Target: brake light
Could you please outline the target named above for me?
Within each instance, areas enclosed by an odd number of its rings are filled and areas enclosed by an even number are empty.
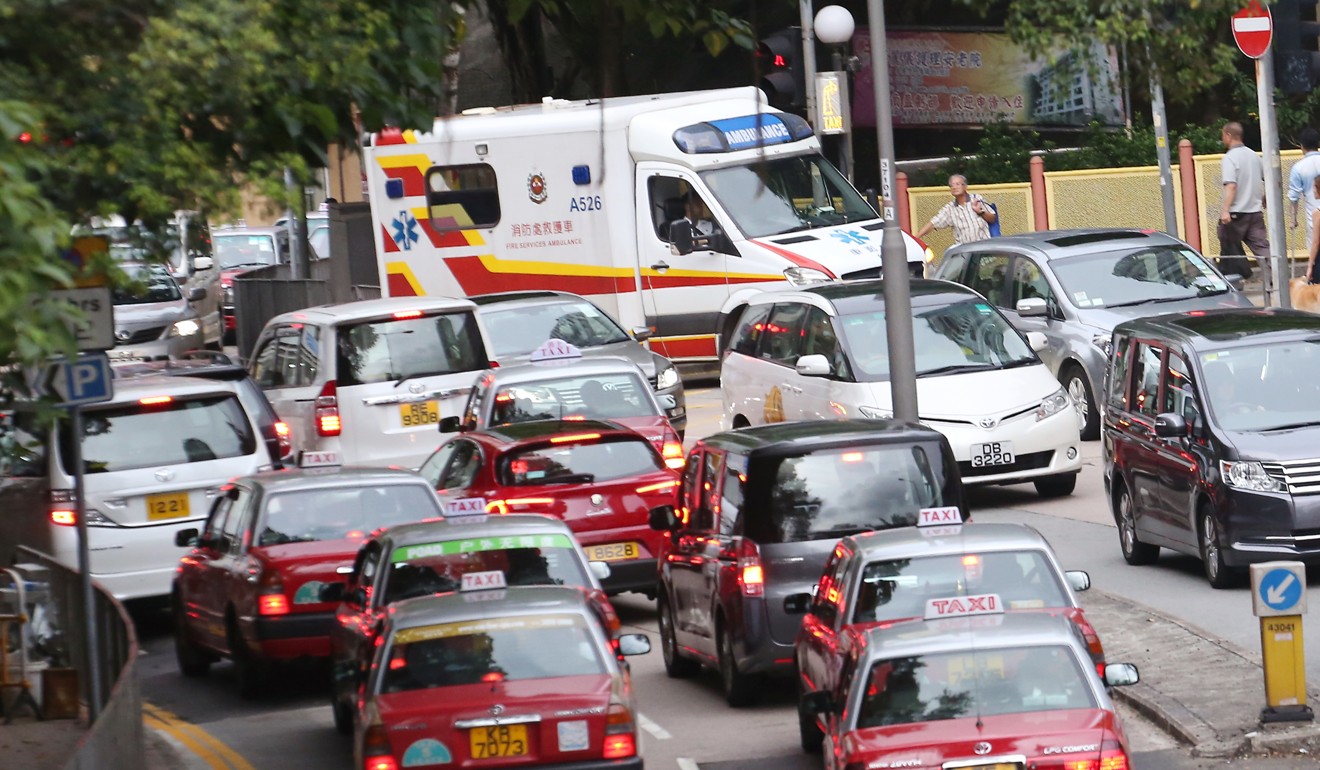
[[[341,432],[342,426],[337,404],[337,386],[335,380],[326,382],[314,403],[317,434],[324,437],[339,436]]]
[[[282,421],[277,421],[274,426],[277,437],[279,453],[281,457],[287,456],[292,450],[292,440],[291,429],[288,424]]]
[[[665,492],[672,491],[681,483],[677,480],[670,480],[643,486],[636,489],[637,493],[643,495],[658,492]]]
[[[72,510],[57,509],[50,512],[50,519],[53,524],[64,526],[72,526],[76,525],[76,513]]]
[[[146,397],[139,399],[139,404],[143,406],[155,406],[172,403],[172,396],[155,396],[153,397]]]
[[[396,760],[391,756],[387,756],[370,757],[366,757],[364,766],[365,770],[398,770],[398,766]]]
[[[74,526],[77,521],[75,512],[73,508],[74,494],[73,490],[50,490],[50,501],[51,507],[49,515],[51,523],[62,526]]]
[[[364,731],[363,746],[364,770],[398,770],[398,764],[390,752],[388,734],[377,715]]]
[[[976,555],[964,555],[962,558],[962,562],[963,566],[975,566],[980,564],[980,558]]]
[[[636,753],[635,736],[631,733],[618,735],[609,735],[605,736],[603,755],[605,759],[616,759],[634,756]]]
[[[841,460],[846,463],[853,463],[862,461],[866,458],[862,452],[848,452],[841,455]]]
[[[615,759],[634,756],[636,752],[635,725],[632,711],[612,695],[611,702],[607,710],[603,756],[607,759]]]
[[[744,538],[739,540],[737,556],[738,576],[738,583],[744,596],[755,597],[764,596],[764,577],[759,555],[759,548],[753,541]]]
[[[486,513],[503,514],[509,514],[513,508],[522,508],[544,506],[549,506],[555,504],[555,499],[546,497],[530,497],[526,498],[498,499],[487,502]]]
[[[554,444],[595,440],[601,438],[601,434],[597,433],[585,433],[581,434],[570,434],[554,437],[550,439],[550,443]]]
[[[1066,760],[1062,767],[1066,770],[1128,770],[1129,766],[1127,755],[1120,750],[1104,752],[1100,759]]]
[[[289,603],[287,597],[282,594],[264,594],[259,597],[258,613],[263,616],[272,616],[288,614],[290,610]]]
[[[664,459],[666,466],[672,469],[682,469],[686,463],[682,446],[678,441],[666,441],[663,446],[662,455]]]
[[[418,310],[414,310],[410,311],[401,311],[393,313],[393,318],[397,320],[404,320],[418,318],[422,316],[422,311]]]

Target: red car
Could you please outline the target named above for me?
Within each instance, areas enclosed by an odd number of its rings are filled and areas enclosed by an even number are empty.
[[[1084,571],[1062,572],[1047,541],[1032,527],[1008,523],[971,523],[949,526],[944,521],[958,521],[958,510],[952,509],[923,509],[919,521],[928,525],[871,532],[843,538],[834,548],[814,593],[787,596],[785,609],[806,612],[794,649],[798,676],[799,718],[802,746],[807,752],[819,751],[823,735],[818,721],[805,706],[812,692],[834,690],[840,683],[846,661],[853,650],[864,643],[870,630],[922,618],[929,596],[996,593],[1009,611],[1046,612],[1065,616],[1075,623],[1100,674],[1104,669],[1103,647],[1073,593],[1089,588],[1089,576]]]
[[[645,634],[623,634],[614,641],[587,594],[575,588],[552,586],[502,588],[501,571],[484,580],[479,572],[464,580],[471,590],[400,601],[391,607],[354,720],[354,767],[363,770],[396,770],[409,767],[438,766],[495,768],[548,766],[562,770],[642,770],[636,726],[638,718],[629,668],[617,656],[647,653],[651,647]]]
[[[213,662],[224,656],[235,663],[241,694],[248,698],[259,692],[270,664],[302,658],[324,658],[330,654],[329,635],[338,602],[323,601],[322,587],[344,580],[365,537],[378,528],[441,516],[440,504],[428,484],[413,473],[390,469],[287,470],[240,477],[223,488],[202,531],[182,530],[175,541],[181,546],[193,546],[177,567],[172,593],[176,653],[180,670],[186,676],[205,676]]]
[[[1137,667],[1123,663],[1108,663],[1103,680],[1098,675],[1076,624],[1061,616],[1042,613],[1003,612],[1002,598],[994,594],[927,598],[924,619],[869,629],[845,659],[844,674],[832,690],[818,690],[807,697],[806,711],[821,718],[825,730],[824,770],[855,768],[951,768],[1065,770],[1129,770],[1128,741],[1105,688],[1138,682]]]
[[[679,478],[645,437],[612,422],[546,420],[514,424],[463,433],[442,445],[418,470],[435,487],[447,509],[486,511],[492,513],[540,513],[565,520],[583,547],[589,560],[608,562],[611,575],[602,582],[608,594],[635,591],[654,596],[657,565],[663,534],[649,528],[649,509],[674,504]]]

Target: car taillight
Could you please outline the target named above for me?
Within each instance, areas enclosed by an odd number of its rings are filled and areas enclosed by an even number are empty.
[[[759,554],[759,548],[754,541],[744,538],[739,541],[737,554],[738,582],[743,595],[751,597],[762,596],[764,592],[764,581],[763,570]]]
[[[655,483],[636,488],[637,493],[643,495],[657,493],[672,493],[678,486],[680,482],[676,479],[667,481]]]
[[[342,426],[337,404],[337,386],[335,380],[326,382],[314,403],[317,434],[324,437],[340,436]]]
[[[682,445],[678,442],[674,441],[666,441],[663,446],[662,455],[665,462],[666,466],[672,469],[682,469],[685,464],[685,459]]]
[[[262,616],[275,616],[288,614],[290,610],[290,603],[284,592],[282,582],[277,572],[264,572],[261,577],[258,598],[258,614]]]
[[[390,747],[387,732],[377,716],[365,731],[363,741],[363,748],[364,770],[398,770],[398,764],[390,752]]]
[[[555,498],[543,497],[530,497],[526,498],[497,499],[490,501],[486,504],[486,513],[502,514],[552,506],[555,502]]]
[[[1126,753],[1120,748],[1103,748],[1098,759],[1093,756],[1083,759],[1064,757],[1059,757],[1032,763],[1032,766],[1044,770],[1129,770],[1130,765]],[[1105,741],[1111,746],[1115,745],[1117,741]]]
[[[74,492],[70,490],[50,490],[50,511],[49,516],[52,523],[61,526],[74,526],[77,522],[74,507]]]
[[[277,437],[280,457],[288,456],[292,450],[292,440],[291,429],[288,424],[282,421],[277,421],[274,426]]]
[[[607,711],[603,755],[605,759],[616,759],[634,756],[636,752],[635,726],[632,712],[627,706],[617,701],[611,701]]]

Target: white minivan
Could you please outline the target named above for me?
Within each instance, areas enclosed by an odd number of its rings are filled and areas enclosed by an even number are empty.
[[[281,314],[268,321],[257,341],[248,369],[282,420],[291,427],[296,450],[334,451],[345,464],[417,468],[442,442],[437,428],[442,418],[461,416],[477,373],[490,368],[489,349],[476,316],[476,305],[468,300],[438,297],[408,297],[367,300],[317,307]]]
[[[949,437],[965,484],[999,484],[1032,481],[1042,496],[1068,495],[1073,491],[1080,468],[1080,425],[1068,395],[1039,359],[1032,347],[989,302],[971,290],[950,282],[913,279],[911,290],[919,420]],[[883,281],[829,282],[794,291],[766,292],[752,299],[737,325],[720,369],[726,429],[790,420],[892,417]]]
[[[116,375],[113,400],[83,407],[81,452],[84,471],[84,506],[92,577],[120,600],[168,596],[178,560],[189,550],[175,545],[176,532],[201,525],[221,489],[230,479],[272,468],[277,460],[259,425],[260,416],[245,409],[237,381],[157,374]],[[74,570],[78,565],[78,546],[74,497],[74,438],[67,418],[54,430],[44,429],[35,414],[19,409],[0,419],[0,559],[10,564],[17,544],[32,546]]]

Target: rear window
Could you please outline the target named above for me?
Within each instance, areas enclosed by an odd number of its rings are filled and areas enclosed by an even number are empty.
[[[511,452],[503,458],[500,467],[501,484],[507,486],[533,486],[557,484],[579,484],[613,480],[629,476],[648,474],[665,468],[650,442],[640,438],[599,442],[586,439],[578,443],[567,443]]]
[[[270,496],[265,502],[264,517],[255,541],[257,546],[268,546],[288,543],[363,537],[375,529],[440,516],[441,512],[432,492],[421,484],[395,484],[369,487],[336,487],[285,492]]]
[[[1013,552],[971,553],[872,562],[865,566],[852,622],[880,622],[923,616],[928,599],[964,595],[997,594],[1011,610],[1068,607],[1065,592],[1044,553],[1039,551],[1017,551]]]
[[[488,364],[473,313],[463,312],[381,320],[341,325],[338,330],[337,379],[339,386],[399,381],[411,377],[467,372],[487,368]]]
[[[548,614],[531,617],[493,617],[401,630],[393,636],[381,684],[381,692],[392,693],[434,688],[506,681],[603,674],[608,673],[600,648],[583,617],[569,614]]]
[[[631,339],[615,321],[593,304],[583,299],[553,303],[507,307],[486,307],[481,312],[482,319],[488,332],[496,357],[500,359],[530,354],[550,339],[559,339],[581,348],[586,348],[627,341]]]
[[[132,404],[109,409],[89,411],[84,415],[84,433],[82,451],[85,473],[113,472],[147,467],[177,465],[250,455],[256,450],[257,441],[247,414],[236,398],[230,395],[172,401],[157,405]],[[73,469],[72,436],[67,423],[61,426],[61,462],[66,469]]]
[[[898,444],[834,449],[796,456],[763,458],[752,462],[751,475],[754,480],[747,485],[745,511],[765,511],[765,515],[747,516],[747,535],[762,543],[783,543],[836,538],[865,531],[915,524],[919,509],[959,504],[941,467],[939,450],[919,445]]]
[[[563,585],[586,588],[591,585],[569,535],[556,533],[507,537],[488,533],[481,537],[412,545],[396,548],[391,556],[391,566],[386,585],[386,603],[460,589],[463,574],[492,571],[504,572],[507,585]]]
[[[562,419],[566,417],[582,417],[592,419],[605,419],[660,416],[659,412],[649,394],[649,386],[636,374],[621,373],[571,377],[531,384],[508,386],[496,391],[490,426],[546,419]]]

